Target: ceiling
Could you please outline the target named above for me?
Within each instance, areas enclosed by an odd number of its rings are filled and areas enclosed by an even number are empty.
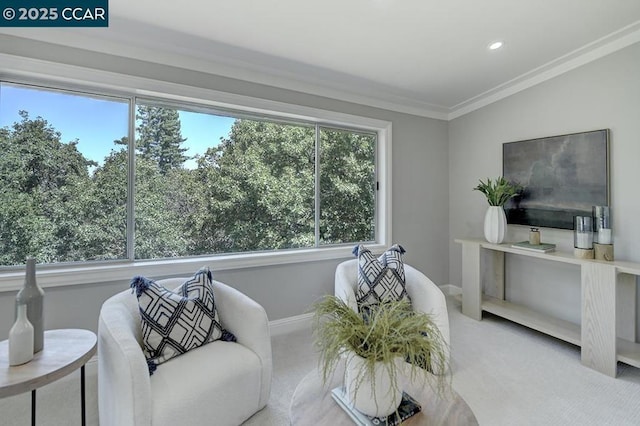
[[[110,28],[68,29],[1,29],[6,33],[184,67],[345,100],[438,118],[452,118],[621,48],[640,41],[640,0],[634,0],[235,0],[181,0],[177,2],[150,0],[109,0]],[[486,46],[495,39],[504,41],[503,49],[491,51]]]

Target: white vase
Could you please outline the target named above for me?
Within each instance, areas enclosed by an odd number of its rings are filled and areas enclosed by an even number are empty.
[[[506,215],[502,206],[489,206],[485,214],[484,225],[484,234],[487,242],[501,244],[505,236],[507,225]]]
[[[392,379],[385,365],[381,361],[375,364],[373,377],[366,370],[365,359],[351,352],[347,357],[345,373],[345,381],[346,395],[348,399],[357,410],[367,415],[375,417],[385,417],[394,412],[400,404],[402,397],[402,390],[392,384]]]
[[[23,364],[31,360],[34,354],[34,329],[27,317],[27,305],[22,304],[17,306],[17,318],[9,333],[9,364],[12,366]]]

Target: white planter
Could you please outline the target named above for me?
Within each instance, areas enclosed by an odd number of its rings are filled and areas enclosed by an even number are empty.
[[[384,417],[389,415],[395,411],[400,404],[402,397],[402,391],[392,384],[392,380],[388,372],[383,363],[377,363],[374,369],[373,384],[371,375],[368,374],[364,365],[365,360],[356,354],[352,353],[347,356],[345,375],[346,396],[356,409],[367,415],[375,417]]]
[[[506,215],[502,206],[489,206],[486,212],[484,222],[484,234],[487,241],[491,243],[502,243],[505,236],[507,225]]]

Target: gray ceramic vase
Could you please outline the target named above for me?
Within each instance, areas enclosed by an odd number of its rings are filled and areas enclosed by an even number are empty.
[[[25,282],[23,287],[18,293],[16,297],[16,316],[18,311],[18,305],[23,304],[27,306],[27,316],[29,321],[32,325],[34,330],[34,353],[40,352],[43,348],[44,340],[43,313],[43,304],[44,292],[42,288],[38,286],[36,281],[35,266],[35,258],[27,258]]]

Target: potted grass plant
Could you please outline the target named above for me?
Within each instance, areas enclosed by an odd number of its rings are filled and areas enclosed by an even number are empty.
[[[357,410],[374,417],[384,417],[396,411],[401,401],[403,389],[398,379],[405,372],[411,381],[419,380],[422,385],[430,385],[439,394],[449,386],[447,355],[448,348],[437,326],[428,314],[413,311],[408,300],[389,302],[367,308],[363,313],[357,312],[336,296],[326,296],[314,304],[314,332],[315,342],[320,354],[320,369],[325,385],[340,363],[345,362],[344,382],[347,397]]]
[[[485,214],[484,225],[484,232],[486,240],[492,243],[501,243],[504,239],[507,223],[506,217],[503,206],[511,199],[519,195],[522,189],[520,185],[511,182],[500,176],[493,181],[488,177],[486,181],[480,180],[478,185],[473,190],[479,191],[485,195],[489,206]]]

